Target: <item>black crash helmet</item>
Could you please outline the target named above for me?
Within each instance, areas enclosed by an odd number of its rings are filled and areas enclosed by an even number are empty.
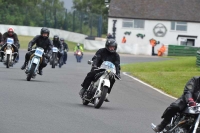
[[[113,39],[108,39],[106,42],[105,47],[108,51],[113,53],[116,52],[117,48],[117,44],[115,40]],[[109,48],[110,46],[114,46],[115,48],[115,49],[111,51]]]
[[[54,41],[59,41],[59,36],[58,35],[54,35],[53,40]]]
[[[64,42],[64,38],[59,38],[61,39],[59,40]]]
[[[41,35],[45,33],[49,34],[48,35],[47,39],[49,36],[50,32],[48,28],[47,27],[43,27],[40,32],[40,36]]]

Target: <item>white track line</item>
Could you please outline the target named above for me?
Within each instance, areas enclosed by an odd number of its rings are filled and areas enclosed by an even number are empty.
[[[158,92],[164,95],[173,99],[178,99],[174,97],[170,95],[169,95],[162,91],[144,82],[130,75],[125,72],[123,72],[123,74],[141,83],[145,85]]]

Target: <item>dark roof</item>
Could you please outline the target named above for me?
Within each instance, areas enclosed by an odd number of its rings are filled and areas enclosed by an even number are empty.
[[[199,36],[195,36],[183,35],[178,35],[177,37],[177,41],[179,37],[184,37],[193,38],[197,38]]]
[[[111,0],[110,6],[109,17],[124,18],[142,19],[157,20],[168,20],[175,21],[194,22],[200,22],[200,0]]]

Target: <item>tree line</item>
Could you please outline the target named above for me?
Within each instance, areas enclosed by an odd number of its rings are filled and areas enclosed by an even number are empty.
[[[0,0],[0,23],[3,24],[19,25],[30,26],[36,26],[43,27],[43,26],[60,29],[91,35],[92,34],[93,36],[98,35],[98,31],[102,34],[106,33],[107,31],[107,15],[108,13],[103,1],[91,0],[73,0],[73,5],[74,3],[73,10],[69,11],[64,8],[64,2],[63,2],[59,0]]]

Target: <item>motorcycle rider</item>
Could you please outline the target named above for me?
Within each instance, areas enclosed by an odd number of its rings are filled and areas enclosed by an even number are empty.
[[[162,122],[156,126],[153,124],[152,123],[152,127],[155,132],[159,132],[163,131],[164,128],[171,122],[171,118],[178,112],[182,112],[187,106],[187,103],[190,106],[196,106],[196,102],[194,101],[200,102],[200,96],[199,98],[200,92],[200,77],[193,77],[187,82],[184,88],[183,95],[174,102],[170,104],[170,105],[164,112],[161,118],[163,118]]]
[[[13,51],[18,53],[19,43],[18,37],[16,33],[15,33],[13,28],[11,27],[9,27],[7,32],[4,33],[2,38],[2,42],[1,42],[3,45],[1,49],[1,51],[5,51],[4,50],[7,45],[6,42],[8,37],[9,38],[13,38],[14,42],[14,45],[13,43],[12,48],[15,50]],[[3,60],[4,52],[1,52],[1,60],[0,61],[2,61]],[[14,54],[14,59],[12,60],[18,62],[16,60],[17,54]]]
[[[117,44],[115,40],[113,39],[108,39],[105,44],[105,48],[102,48],[98,50],[92,59],[93,62],[92,67],[93,65],[92,69],[87,75],[84,80],[82,84],[81,83],[82,88],[79,93],[80,96],[82,97],[84,93],[94,79],[95,75],[99,72],[97,71],[93,71],[93,70],[101,65],[103,61],[109,61],[113,63],[115,65],[116,69],[116,73],[120,78],[120,57],[118,53],[116,52],[117,48]],[[115,79],[114,79],[110,81],[111,83],[111,89],[115,82]],[[107,98],[105,101],[109,102]],[[108,92],[109,94],[111,93],[109,92]]]
[[[61,53],[60,53],[63,49],[63,44],[60,42],[59,37],[58,35],[54,35],[53,39],[53,43],[54,47],[57,47],[60,52],[58,52],[58,57],[60,62],[60,58],[64,55]]]
[[[2,33],[0,31],[0,44],[2,44]]]
[[[68,46],[66,42],[65,44],[64,38],[60,38],[60,41],[63,46],[64,54],[63,60],[64,64],[66,64],[67,58]]]
[[[44,53],[46,53],[46,54],[45,58],[43,54],[43,58],[42,62],[39,67],[39,73],[37,73],[41,75],[43,74],[42,71],[43,68],[46,67],[47,63],[48,63],[48,59],[46,59],[50,57],[50,55],[53,45],[52,41],[49,38],[49,36],[50,32],[48,28],[44,27],[43,27],[40,32],[40,35],[35,36],[29,43],[28,47],[28,51],[25,56],[25,61],[22,67],[21,68],[22,70],[26,68],[27,65],[31,55],[36,51],[32,50],[32,47],[35,43],[36,45],[36,47],[40,47],[44,49]]]
[[[81,46],[80,45],[78,42],[74,49],[74,54],[76,57],[77,59],[76,53],[78,49],[79,50],[81,51],[81,56],[80,61],[83,57],[83,47]],[[77,60],[77,62],[79,62],[78,59]]]

